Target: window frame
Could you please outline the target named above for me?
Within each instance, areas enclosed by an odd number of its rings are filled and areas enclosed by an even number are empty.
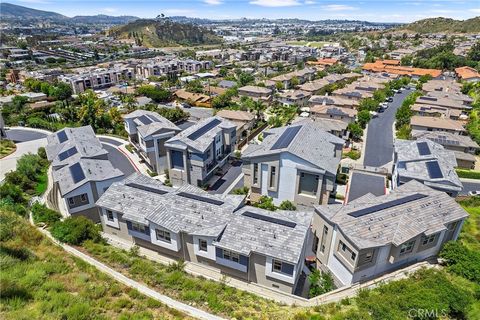
[[[322,236],[320,246],[320,251],[323,253],[325,253],[326,243],[326,239],[328,236],[328,232],[329,230],[327,226],[325,225],[324,225],[322,233]]]
[[[81,202],[88,202],[88,195],[85,193],[80,195]]]
[[[425,246],[429,244],[434,242],[436,240],[437,234],[436,232],[435,234],[433,234],[429,236],[427,236],[423,235],[422,238],[422,246]]]
[[[208,252],[208,244],[207,240],[203,239],[198,239],[198,241],[199,251]],[[205,246],[203,249],[202,244],[203,242],[205,245]]]
[[[145,226],[139,223],[135,222],[131,222],[132,230],[137,232],[141,232],[144,233],[145,231]]]
[[[114,214],[112,210],[107,209],[106,212],[107,220],[113,222],[115,219]],[[111,214],[111,219],[110,217]]]
[[[240,263],[240,255],[237,253],[230,250],[224,249],[222,249],[222,257],[227,260],[229,260],[233,262]]]
[[[158,241],[162,241],[167,243],[171,243],[171,233],[168,231],[160,229],[155,229],[155,232],[156,238]]]
[[[403,255],[408,254],[412,252],[415,246],[416,240],[412,240],[402,244],[400,247],[400,255]]]
[[[74,197],[70,197],[69,199],[68,197],[68,202],[70,206],[75,205],[75,201]]]
[[[271,166],[270,169],[269,184],[269,188],[275,188],[276,186],[276,166]]]
[[[279,273],[283,273],[282,270],[282,265],[283,265],[282,261],[276,260],[277,259],[272,259],[272,272]]]

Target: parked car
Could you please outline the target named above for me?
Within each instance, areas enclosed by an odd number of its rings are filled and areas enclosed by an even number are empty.
[[[388,100],[388,102],[393,102],[393,97],[389,97]]]
[[[402,91],[403,90],[399,89],[398,88],[397,93],[402,93]]]
[[[376,118],[378,115],[378,113],[374,111],[370,111],[370,114],[372,118]]]
[[[470,191],[469,190],[468,195],[473,196],[480,196],[480,191]]]

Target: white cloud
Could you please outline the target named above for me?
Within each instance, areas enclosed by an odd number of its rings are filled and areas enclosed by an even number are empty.
[[[114,8],[106,7],[108,8],[103,8],[103,11],[107,13],[114,13],[118,11],[118,9]]]
[[[254,0],[249,2],[251,4],[266,7],[282,7],[297,6],[302,4],[297,0]]]
[[[223,1],[221,0],[204,0],[204,4],[205,3],[209,5],[219,5],[223,4]]]
[[[332,4],[330,5],[326,5],[322,6],[322,10],[323,9],[326,11],[343,11],[354,10],[357,8],[347,5],[336,4]]]
[[[471,8],[473,9],[469,9],[469,11],[477,14],[480,14],[480,8]]]
[[[183,9],[171,8],[169,9],[165,9],[161,12],[167,15],[186,15],[190,16],[194,15],[195,11],[187,9]]]
[[[50,1],[42,0],[18,0],[19,2],[33,4],[51,4],[51,2]]]
[[[315,1],[311,0],[305,0],[305,5],[311,5],[317,3]]]

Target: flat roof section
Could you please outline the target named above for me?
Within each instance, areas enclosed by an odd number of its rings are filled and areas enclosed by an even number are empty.
[[[347,203],[359,198],[369,193],[371,193],[376,196],[380,196],[385,194],[385,189],[386,187],[385,176],[371,173],[353,172],[350,179],[349,189],[347,197]]]

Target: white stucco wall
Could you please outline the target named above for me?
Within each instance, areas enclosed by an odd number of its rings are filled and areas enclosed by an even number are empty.
[[[95,207],[95,200],[94,200],[92,191],[90,185],[90,183],[86,183],[74,190],[64,195],[63,199],[67,211],[70,215],[90,208]],[[78,196],[85,193],[88,195],[88,199],[89,203],[85,205],[80,206],[73,208],[69,208],[68,199],[69,198],[76,196]]]
[[[151,222],[150,223],[150,238],[151,243],[170,250],[177,252],[180,250],[181,244],[178,238],[180,236],[179,235],[170,231]],[[164,242],[166,241],[157,240],[156,236],[156,232],[155,229],[164,230],[170,232],[171,242],[172,243]]]
[[[215,247],[212,245],[214,238],[212,237],[205,237],[193,236],[193,243],[194,251],[195,255],[204,257],[214,261],[216,260],[216,251]],[[199,239],[206,240],[207,242],[207,250],[206,252],[199,249]]]
[[[298,266],[296,264],[294,267],[293,275],[291,276],[289,275],[276,272],[273,272],[272,265],[273,258],[268,256],[266,257],[266,261],[265,270],[266,276],[273,278],[292,284],[294,284],[296,279],[297,271]]]

